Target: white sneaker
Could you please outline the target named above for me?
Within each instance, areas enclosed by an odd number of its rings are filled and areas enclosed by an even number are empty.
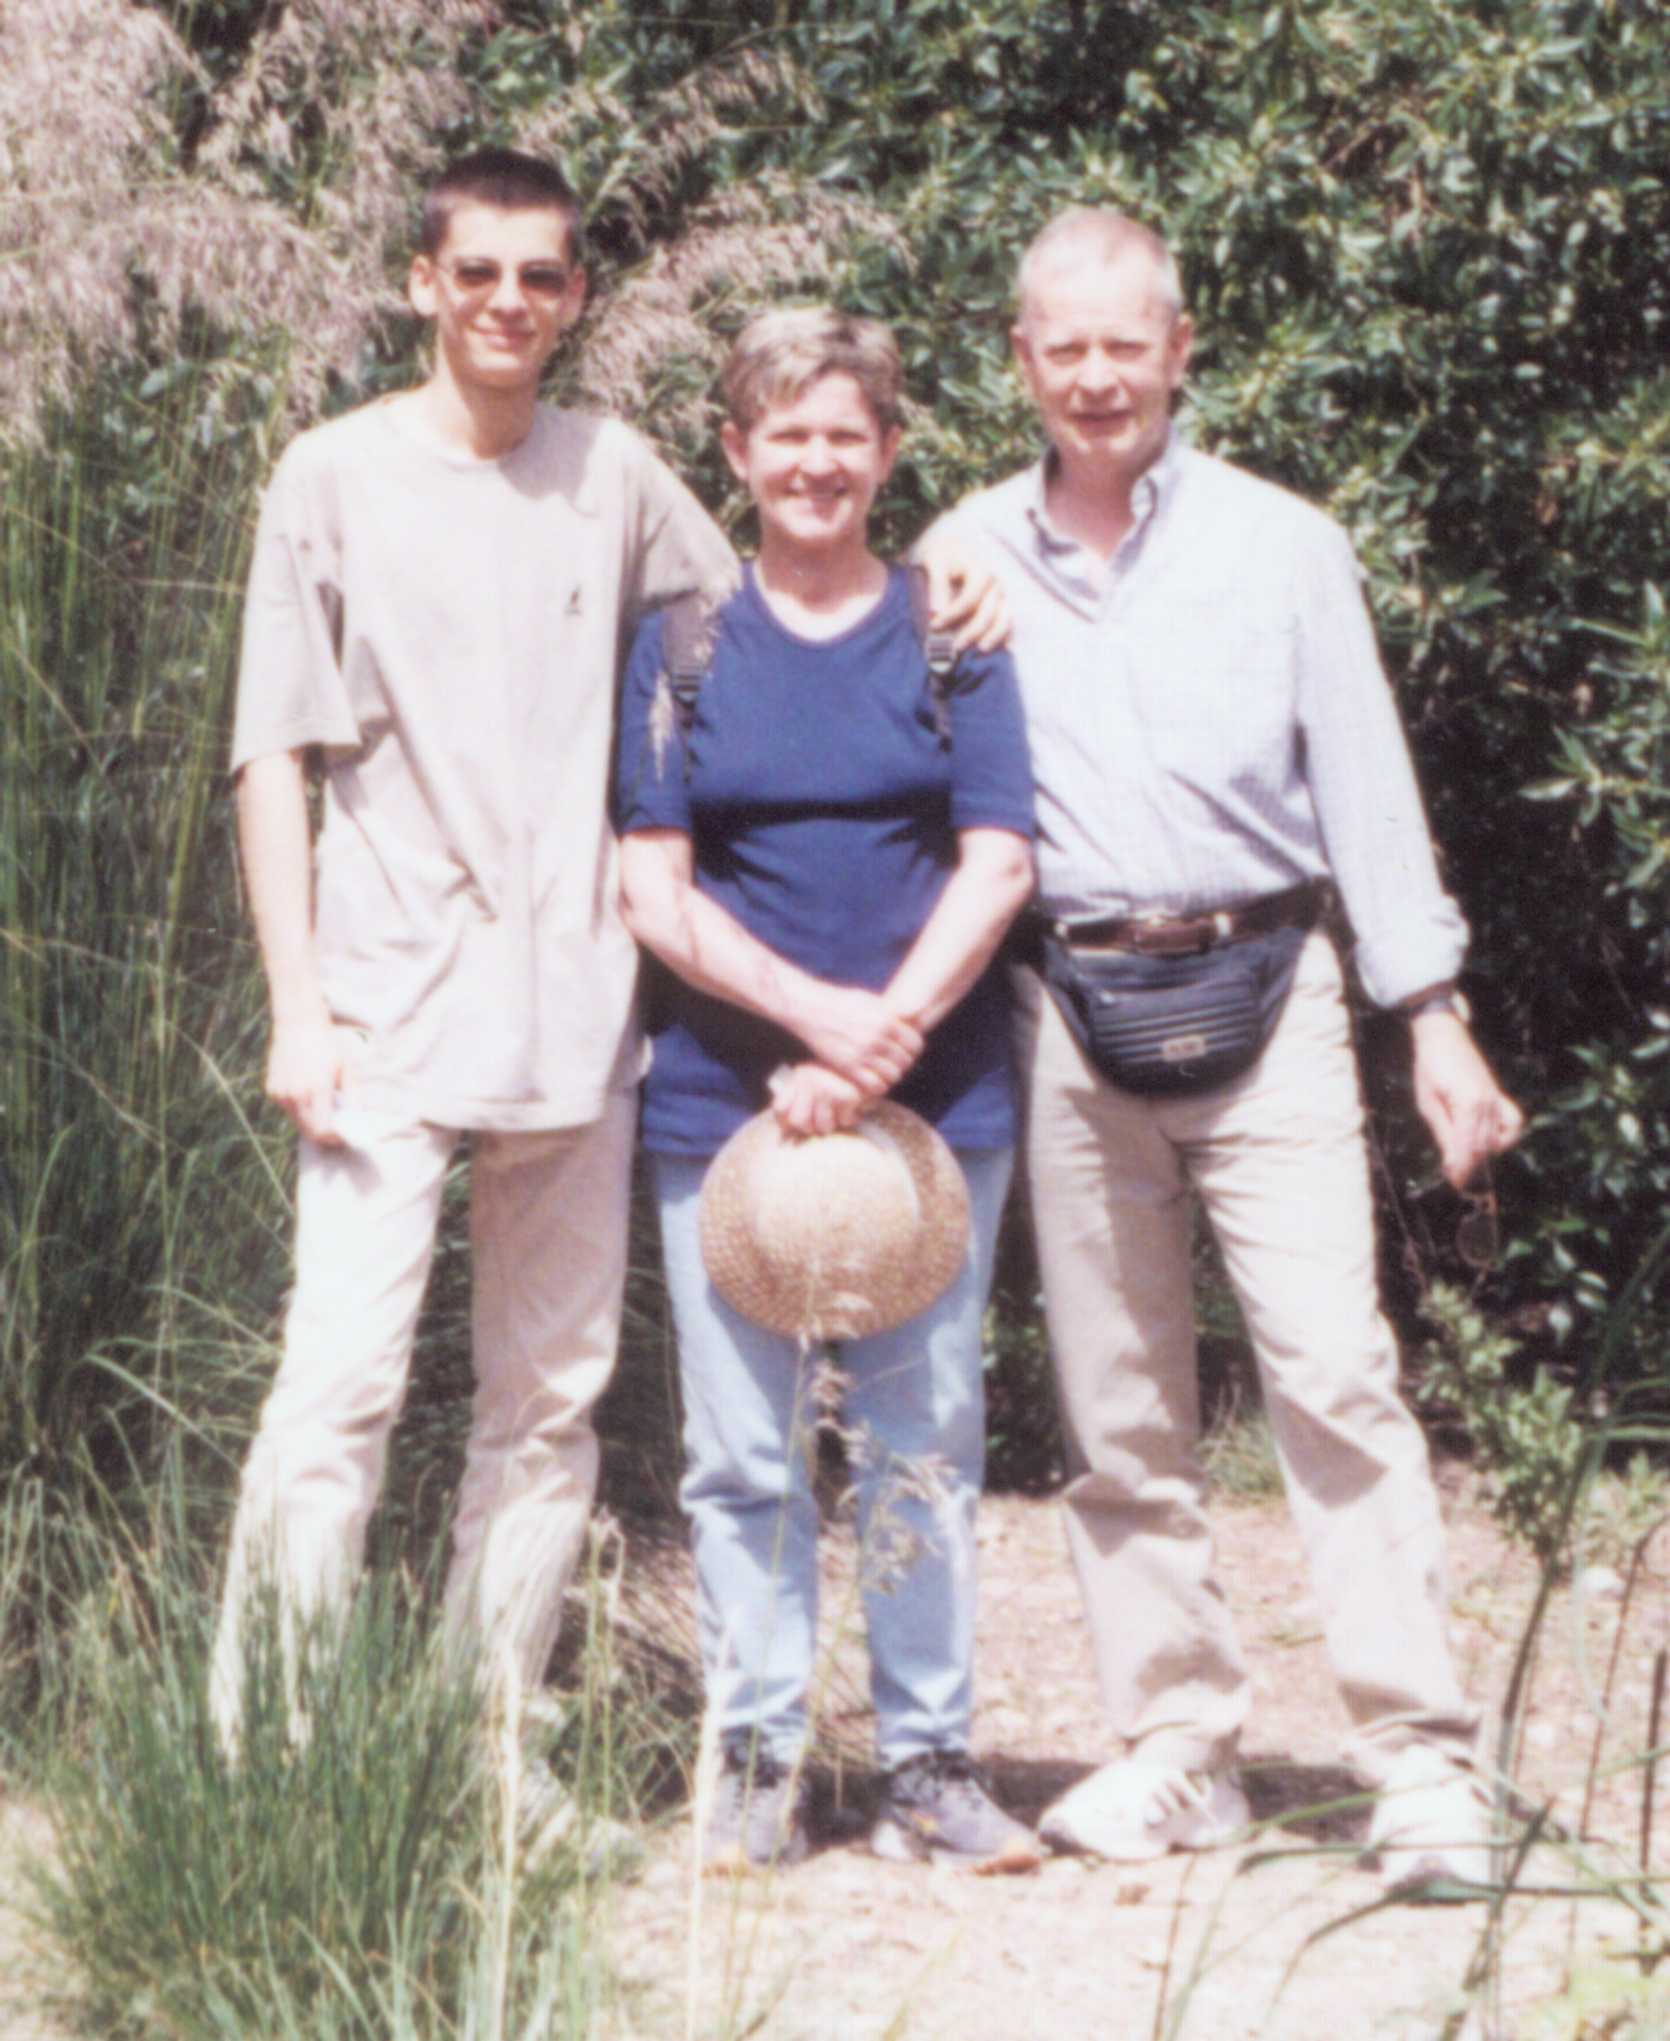
[[[1057,1849],[1078,1851],[1121,1862],[1138,1862],[1161,1857],[1173,1848],[1197,1850],[1220,1846],[1237,1838],[1250,1823],[1250,1808],[1242,1791],[1226,1773],[1193,1772],[1151,1760],[1130,1757],[1108,1764],[1084,1779],[1047,1810],[1039,1826],[1040,1837]]]
[[[1390,1893],[1406,1891],[1440,1881],[1483,1886],[1494,1882],[1491,1809],[1488,1791],[1474,1774],[1429,1745],[1408,1748],[1392,1761],[1372,1814],[1367,1854],[1377,1860],[1382,1882]]]

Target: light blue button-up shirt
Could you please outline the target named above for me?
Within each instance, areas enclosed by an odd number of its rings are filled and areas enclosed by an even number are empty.
[[[1186,446],[1176,433],[1134,491],[1135,524],[1108,564],[1054,527],[1047,512],[1044,462],[961,504],[950,521],[994,552],[1014,613],[1013,648],[1025,703],[1038,797],[1040,903],[1048,914],[1073,919],[1159,910],[1181,915],[1235,904],[1315,878],[1335,881],[1355,936],[1357,966],[1370,997],[1387,1006],[1458,973],[1467,927],[1439,879],[1403,731],[1382,670],[1350,543],[1329,517],[1286,491]]]

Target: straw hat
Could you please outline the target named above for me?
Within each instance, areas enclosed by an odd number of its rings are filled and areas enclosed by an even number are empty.
[[[815,1339],[850,1339],[889,1329],[919,1314],[948,1287],[967,1253],[969,1218],[965,1179],[951,1151],[934,1129],[909,1109],[884,1100],[851,1131],[802,1138],[785,1135],[770,1110],[747,1122],[718,1152],[703,1183],[700,1236],[708,1273],[722,1296],[736,1311],[772,1331]]]

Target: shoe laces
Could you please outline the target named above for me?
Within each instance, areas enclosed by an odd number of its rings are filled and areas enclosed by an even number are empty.
[[[756,1791],[769,1790],[788,1777],[792,1767],[767,1748],[747,1737],[728,1741],[723,1745],[722,1770],[746,1784]]]
[[[968,1754],[959,1750],[931,1750],[906,1759],[892,1771],[891,1782],[901,1797],[907,1801],[923,1793],[924,1789],[935,1787],[962,1789],[969,1794],[982,1794],[984,1789],[978,1769]]]

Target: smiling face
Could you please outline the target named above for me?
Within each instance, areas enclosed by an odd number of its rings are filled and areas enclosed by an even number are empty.
[[[1086,479],[1126,487],[1156,459],[1166,443],[1172,397],[1183,381],[1193,335],[1189,319],[1171,308],[1153,259],[1137,248],[1111,258],[1067,244],[1031,278],[1011,341],[1048,436],[1067,468]]]
[[[722,429],[722,445],[733,471],[749,490],[761,518],[762,549],[835,554],[866,551],[868,516],[876,495],[891,471],[899,440],[898,427],[882,427],[854,375],[833,371],[817,378],[795,397],[768,404],[746,430],[731,420]]]
[[[435,322],[438,370],[464,392],[518,394],[536,390],[542,370],[562,337],[579,317],[585,298],[585,273],[571,258],[568,218],[557,207],[506,208],[466,201],[453,209],[439,250],[413,258],[407,293],[418,314]]]

